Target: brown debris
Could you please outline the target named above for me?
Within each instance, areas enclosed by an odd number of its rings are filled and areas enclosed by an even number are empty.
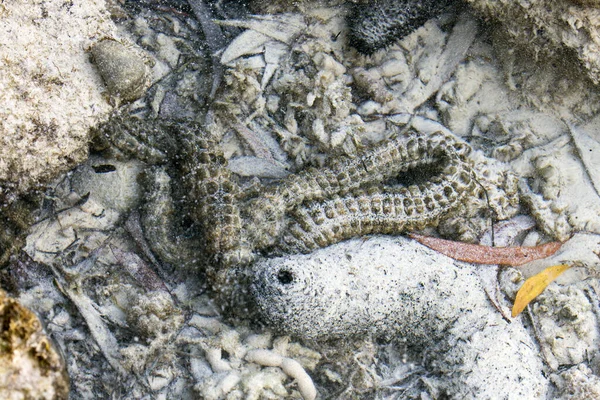
[[[495,247],[459,242],[437,238],[411,233],[409,237],[430,248],[457,260],[482,264],[497,264],[513,266],[517,266],[522,265],[534,260],[548,257],[555,253],[563,244],[560,242],[552,242],[532,247]]]

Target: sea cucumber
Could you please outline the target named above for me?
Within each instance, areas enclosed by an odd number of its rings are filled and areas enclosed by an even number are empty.
[[[394,0],[378,0],[359,5],[355,5],[350,12],[348,19],[350,44],[363,54],[369,55],[382,48],[407,35],[444,10],[452,0],[406,0],[402,1]]]
[[[260,315],[275,330],[306,339],[326,339],[370,335],[399,340],[416,350],[422,350],[423,364],[428,370],[428,376],[439,376],[440,392],[452,398],[544,398],[549,384],[541,372],[543,368],[538,348],[531,336],[519,321],[508,323],[490,302],[480,280],[480,266],[454,261],[412,240],[402,237],[375,236],[350,240],[306,254],[259,260],[250,270],[251,292]]]

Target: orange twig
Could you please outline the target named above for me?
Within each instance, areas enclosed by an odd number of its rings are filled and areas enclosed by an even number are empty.
[[[426,246],[441,253],[457,260],[483,264],[499,264],[513,266],[519,266],[534,260],[548,257],[553,254],[561,247],[562,243],[558,242],[552,242],[537,246],[531,247],[495,247],[465,243],[442,239],[412,233],[408,236]]]

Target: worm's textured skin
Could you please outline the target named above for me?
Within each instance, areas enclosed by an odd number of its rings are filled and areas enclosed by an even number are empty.
[[[306,252],[356,236],[373,233],[400,233],[404,231],[433,224],[443,215],[447,214],[464,195],[472,194],[475,189],[466,157],[471,150],[468,146],[448,135],[437,133],[425,136],[412,131],[398,136],[363,152],[355,157],[342,157],[332,160],[329,166],[321,169],[311,168],[282,180],[280,184],[269,189],[259,199],[253,200],[245,208],[247,217],[245,225],[252,245],[258,249],[274,249],[278,254],[283,250],[289,253]],[[445,166],[439,174],[430,177],[429,182],[404,188],[390,186],[386,182],[407,171],[438,164]],[[329,224],[321,225],[310,217],[319,211],[326,214]],[[288,226],[285,216],[292,218],[292,225]],[[379,201],[384,201],[385,208],[377,206]],[[395,202],[395,206],[391,208],[389,202]]]
[[[297,209],[293,215],[293,221],[282,241],[281,248],[292,249],[305,253],[351,238],[375,233],[382,234],[398,234],[406,231],[419,230],[427,226],[434,225],[454,208],[468,195],[474,191],[476,187],[469,168],[460,164],[452,164],[444,169],[444,179],[440,176],[433,177],[429,182],[421,185],[413,185],[396,189],[383,189],[372,187],[365,191],[342,197],[338,197]]]
[[[239,199],[241,192],[238,182],[227,167],[227,162],[218,144],[200,137],[196,134],[184,135],[181,139],[181,150],[184,155],[182,165],[183,183],[188,192],[189,198],[188,203],[193,221],[201,226],[206,244],[206,250],[216,263],[226,268],[232,265],[249,262],[251,257],[251,250],[246,242],[246,235],[244,234]]]
[[[439,15],[453,0],[376,0],[366,4],[354,5],[348,18],[350,44],[363,54],[369,55],[391,44],[414,31],[428,20]]]
[[[371,234],[397,234],[438,224],[440,220],[452,216],[456,206],[466,197],[477,195],[478,191],[469,159],[470,147],[451,134],[438,131],[422,133],[412,129],[403,130],[391,124],[390,138],[354,156],[334,156],[323,168],[308,168],[269,185],[258,188],[244,189],[237,176],[228,169],[227,162],[217,142],[199,126],[170,124],[157,128],[165,133],[153,142],[159,145],[156,151],[151,150],[152,140],[146,139],[144,125],[137,122],[125,128],[127,135],[112,140],[129,144],[120,148],[139,155],[151,162],[166,162],[163,166],[150,169],[147,185],[150,192],[142,221],[155,253],[170,264],[177,265],[179,259],[195,259],[189,250],[198,246],[176,234],[183,226],[174,222],[179,207],[183,209],[202,236],[200,243],[206,256],[208,276],[214,288],[227,288],[237,269],[246,267],[259,255],[306,253],[353,237]],[[171,187],[169,172],[179,177],[179,186]],[[167,163],[164,157],[172,153],[174,146],[177,150]],[[177,197],[177,207],[168,196]],[[422,175],[413,183],[415,175]]]

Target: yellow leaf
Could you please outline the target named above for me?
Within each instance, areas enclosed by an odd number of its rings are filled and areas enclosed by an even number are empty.
[[[549,267],[537,274],[527,279],[518,292],[512,310],[512,317],[515,317],[520,314],[529,303],[542,293],[544,289],[562,273],[571,267],[570,265],[561,264]]]

